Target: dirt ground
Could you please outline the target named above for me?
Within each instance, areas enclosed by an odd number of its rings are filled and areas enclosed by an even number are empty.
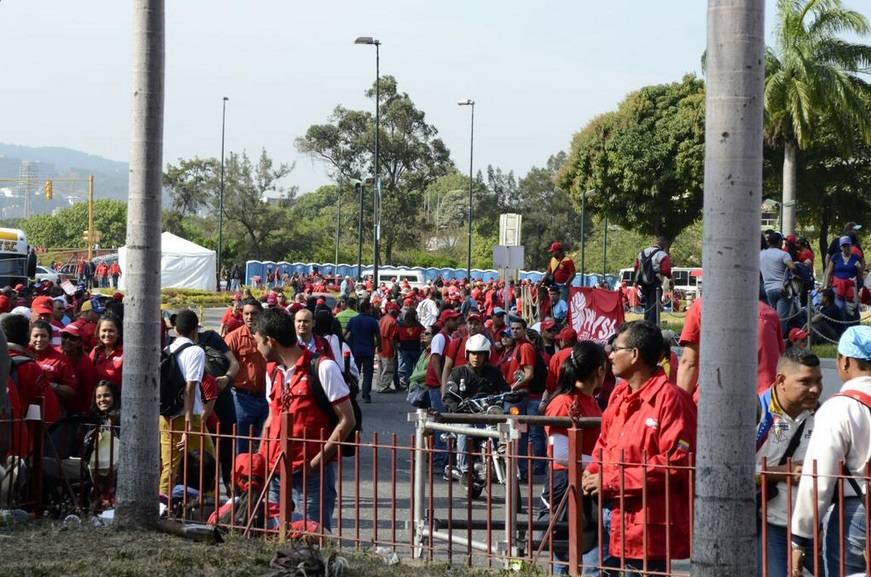
[[[104,528],[88,528],[67,529],[55,522],[43,521],[0,531],[0,577],[62,577],[260,577],[271,573],[270,560],[279,545],[274,542],[230,536],[220,545],[200,543],[156,532],[122,532]],[[340,554],[349,561],[349,568],[344,577],[450,577],[495,576],[502,572],[478,570],[469,571],[462,567],[451,567],[444,565],[423,565],[403,559],[398,565],[388,566],[373,553],[347,551]]]

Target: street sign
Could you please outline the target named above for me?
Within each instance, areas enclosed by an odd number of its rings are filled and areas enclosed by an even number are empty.
[[[505,246],[519,246],[521,242],[522,214],[514,213],[505,213],[500,215],[500,223],[499,244]]]
[[[521,246],[508,246],[500,245],[493,248],[493,263],[495,268],[522,269],[525,255],[525,247]]]

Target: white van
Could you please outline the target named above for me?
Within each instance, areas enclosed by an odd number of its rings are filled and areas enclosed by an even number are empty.
[[[392,288],[392,282],[394,278],[400,283],[407,281],[412,288],[423,288],[426,284],[422,271],[408,268],[386,267],[379,267],[378,272],[378,284],[383,283]],[[363,271],[364,276],[373,274],[372,267]]]
[[[699,290],[701,283],[701,267],[674,267],[672,270],[672,289],[680,291],[684,294],[696,298],[699,296]],[[631,285],[634,281],[634,268],[622,268],[619,274],[620,280],[626,285]]]

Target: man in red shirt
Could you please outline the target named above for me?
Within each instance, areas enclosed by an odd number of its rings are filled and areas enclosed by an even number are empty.
[[[450,375],[453,368],[459,367],[465,365],[467,361],[466,349],[466,345],[470,337],[478,334],[482,334],[484,329],[481,315],[477,311],[473,311],[466,317],[466,330],[464,336],[452,339],[449,343],[446,350],[444,358],[444,366],[442,370],[442,379],[443,395]]]
[[[381,345],[378,352],[379,360],[378,387],[375,392],[382,393],[390,392],[392,385],[394,392],[399,390],[397,367],[397,359],[396,346],[399,336],[399,327],[397,318],[400,308],[396,302],[390,300],[385,307],[386,312],[379,321],[381,340]]]
[[[122,273],[121,268],[117,260],[109,267],[109,273],[111,277],[112,284],[112,288],[117,289],[118,287],[118,280]]]
[[[690,485],[688,469],[696,441],[696,409],[689,394],[669,382],[658,362],[664,347],[659,327],[644,320],[625,323],[619,330],[610,355],[614,374],[624,380],[615,389],[603,416],[601,432],[594,451],[593,461],[584,472],[582,482],[584,493],[591,496],[600,493],[612,506],[610,545],[610,557],[603,562],[603,566],[619,568],[623,562],[625,571],[604,572],[609,575],[639,576],[644,571],[665,571],[667,559],[685,559],[690,555]]]
[[[322,357],[312,367],[312,352],[298,345],[293,320],[284,309],[267,309],[261,313],[256,322],[254,337],[258,350],[269,364],[267,377],[270,382],[269,411],[259,452],[266,459],[269,471],[275,467],[281,454],[281,438],[292,437],[289,456],[292,473],[292,497],[297,512],[304,512],[308,520],[315,521],[329,532],[336,498],[336,483],[335,460],[339,442],[344,441],[356,424],[349,391],[340,368],[333,360]],[[270,485],[269,500],[275,503],[280,502],[280,477],[276,476]],[[284,430],[282,417],[285,412],[292,414],[291,431]],[[329,414],[319,399],[313,387],[319,387],[329,406]]]
[[[33,299],[31,306],[32,315],[31,316],[31,321],[42,320],[47,322],[51,326],[50,344],[52,347],[59,348],[61,344],[60,332],[60,328],[53,324],[54,316],[54,302],[52,298],[47,296],[40,296]]]
[[[778,360],[786,348],[781,330],[781,323],[777,312],[768,304],[760,300],[759,305],[758,332],[758,355],[757,394],[760,394],[771,387],[776,377]],[[688,310],[683,330],[680,337],[680,345],[684,347],[678,365],[676,384],[693,395],[694,400],[698,403],[700,392],[697,386],[699,371],[702,298],[697,298]]]
[[[503,374],[512,391],[529,391],[533,384],[534,370],[536,359],[536,352],[534,347],[527,337],[525,320],[518,317],[510,317],[510,327],[514,345],[508,353],[510,360],[503,365]],[[531,427],[529,433],[523,433],[520,440],[519,455],[519,467],[521,479],[526,480],[529,462],[526,458],[530,433],[534,436],[533,442],[536,455],[540,452],[543,457],[546,450],[544,432],[541,427]],[[537,410],[541,399],[541,394],[529,393],[528,396],[514,403],[506,403],[505,409],[506,413],[516,408],[522,416],[530,413],[529,408],[534,407],[530,414],[538,414]],[[541,470],[546,468],[544,461],[535,464],[537,469]]]
[[[548,251],[551,255],[547,271],[555,284],[559,287],[563,299],[568,303],[569,297],[569,290],[573,280],[576,275],[576,269],[573,260],[566,255],[563,246],[560,242],[553,242]]]
[[[219,334],[223,337],[244,324],[242,317],[242,294],[237,292],[234,295],[232,303],[223,316],[219,330]]]
[[[239,363],[236,367],[231,367],[227,374],[231,381],[238,429],[240,437],[237,441],[237,453],[243,453],[248,451],[249,440],[246,438],[250,430],[256,438],[260,435],[262,426],[268,415],[269,409],[266,397],[266,362],[257,347],[253,332],[254,324],[263,307],[257,299],[249,298],[244,301],[242,310],[244,325],[229,333],[224,341]],[[294,324],[291,320],[291,332]]]

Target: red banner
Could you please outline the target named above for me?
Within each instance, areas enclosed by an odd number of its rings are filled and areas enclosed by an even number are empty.
[[[578,340],[592,340],[597,342],[604,343],[611,337],[624,322],[624,312],[619,292],[596,288],[580,288],[572,287],[569,305],[568,325],[577,332]]]

